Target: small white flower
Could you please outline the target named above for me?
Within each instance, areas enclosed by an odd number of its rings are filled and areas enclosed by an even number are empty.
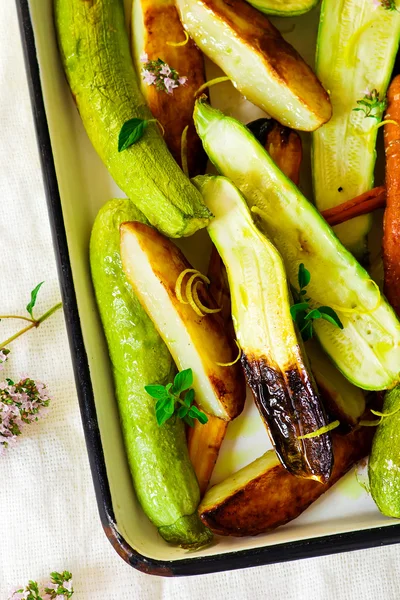
[[[148,62],[148,54],[145,52],[143,52],[140,56],[140,62],[144,64]]]

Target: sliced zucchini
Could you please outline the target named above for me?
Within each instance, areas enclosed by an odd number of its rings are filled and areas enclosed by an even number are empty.
[[[332,448],[329,433],[308,439],[298,438],[326,426],[325,416],[312,375],[308,372],[301,353],[289,307],[290,298],[283,261],[275,248],[255,226],[243,197],[229,180],[221,177],[200,176],[193,180],[199,188],[206,204],[216,216],[208,230],[227,269],[232,305],[232,316],[237,338],[242,350],[242,363],[248,384],[252,390],[257,407],[268,429],[279,458],[289,471],[295,475],[325,482],[329,479],[332,466]]]
[[[301,15],[309,11],[317,5],[319,0],[248,0],[250,4],[260,11],[266,14],[285,17]]]
[[[306,350],[310,363],[312,372],[316,381],[325,407],[329,415],[339,420],[341,425],[356,426],[365,411],[366,405],[365,395],[362,390],[349,382],[336,368],[324,352],[316,340],[309,340],[306,344]]]
[[[153,115],[163,125],[165,141],[176,161],[181,165],[181,143],[183,130],[188,126],[187,141],[187,156],[189,173],[193,176],[204,171],[206,163],[206,157],[193,123],[193,111],[196,91],[205,83],[204,56],[191,39],[185,41],[185,34],[174,0],[133,0],[131,32],[132,53],[141,90]],[[186,83],[173,90],[173,97],[156,87],[145,83],[141,73],[144,67],[141,57],[146,54],[149,60],[161,59],[178,72],[180,76],[188,77]]]
[[[200,49],[230,77],[240,92],[248,99],[283,124],[300,130],[314,131],[331,117],[331,108],[328,96],[313,72],[291,45],[284,40],[280,33],[269,21],[266,17],[242,0],[177,0],[177,4],[184,27]]]
[[[363,99],[367,92],[377,91],[383,100],[391,75],[400,39],[400,13],[395,10],[388,10],[381,6],[376,6],[372,0],[323,0],[317,45],[316,72],[323,85],[329,92],[334,114],[330,121],[315,133],[313,140],[313,181],[316,205],[320,211],[336,206],[373,188],[373,178],[376,155],[375,149],[378,125],[383,111],[375,117],[366,117],[362,111],[354,111],[358,106],[357,101]],[[366,252],[366,236],[371,224],[371,216],[363,216],[335,227],[335,231],[344,245],[360,258]]]
[[[328,305],[336,310],[344,326],[343,331],[320,319],[315,322],[315,331],[323,347],[342,373],[357,386],[369,390],[379,390],[393,387],[400,379],[400,324],[394,312],[367,273],[341,244],[329,226],[314,207],[301,193],[298,189],[277,167],[268,154],[244,125],[212,108],[207,103],[198,101],[195,108],[195,123],[207,154],[220,172],[231,179],[242,192],[249,206],[261,210],[260,225],[282,255],[291,284],[296,287],[299,264],[303,263],[311,274],[311,282],[307,289],[313,307]]]
[[[227,335],[223,321],[219,313],[205,314],[202,318],[194,311],[191,305],[180,302],[176,295],[175,285],[182,272],[191,267],[179,249],[169,240],[152,228],[137,221],[121,225],[121,255],[123,267],[127,278],[169,349],[179,369],[183,370],[189,368],[193,370],[196,401],[207,412],[225,420],[229,420],[237,416],[243,409],[245,398],[245,384],[239,362],[229,368],[217,364],[233,362],[237,355],[237,347],[233,339]],[[203,304],[211,309],[216,308],[215,303],[204,287],[197,292]]]
[[[323,485],[311,480],[295,478],[280,465],[274,452],[270,451],[222,482],[210,488],[201,502],[198,510],[203,523],[216,534],[228,536],[244,536],[261,534],[289,522],[297,517],[342,477],[358,461],[365,457],[369,452],[374,432],[372,427],[362,427],[354,430],[346,435],[341,435],[333,431],[332,435],[334,451],[334,467],[332,475],[328,483]]]

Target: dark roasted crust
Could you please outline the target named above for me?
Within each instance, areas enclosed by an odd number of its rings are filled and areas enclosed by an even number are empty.
[[[318,430],[327,424],[323,407],[306,370],[302,365],[296,365],[288,369],[283,373],[275,366],[268,363],[266,359],[253,357],[243,354],[242,362],[247,382],[252,390],[256,404],[261,416],[266,424],[276,451],[283,465],[294,475],[300,477],[311,478],[327,483],[331,473],[333,460],[331,437],[328,433],[311,439],[299,440],[299,436]]]
[[[204,524],[212,530],[215,534],[233,536],[242,536],[257,535],[276,528],[296,518],[341,478],[357,461],[362,459],[369,453],[374,435],[374,427],[364,427],[354,430],[346,435],[332,434],[335,463],[331,478],[327,484],[322,484],[310,479],[302,479],[294,477],[280,465],[273,468],[252,481],[218,505],[202,511],[200,506],[200,515]]]

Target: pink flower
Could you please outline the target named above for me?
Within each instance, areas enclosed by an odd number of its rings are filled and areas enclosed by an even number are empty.
[[[64,581],[63,583],[63,587],[69,591],[72,591],[72,579],[68,580],[70,581]]]
[[[153,85],[156,81],[156,76],[148,70],[146,69],[142,69],[142,78],[144,82],[148,85]]]
[[[188,78],[185,76],[181,77],[178,80],[179,86],[180,84],[182,86],[186,84]]]
[[[148,62],[148,54],[145,52],[143,52],[140,56],[140,62],[144,64]]]
[[[168,94],[172,94],[173,93],[173,89],[178,87],[178,84],[172,79],[168,77],[167,76],[164,80],[164,84],[167,92]]]
[[[171,69],[168,64],[164,64],[160,70],[160,75],[162,75],[169,76],[171,73]]]

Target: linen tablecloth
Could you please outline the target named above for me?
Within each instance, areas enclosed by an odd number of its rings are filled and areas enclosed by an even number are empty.
[[[38,329],[30,332],[10,345],[12,352],[3,375],[15,379],[23,372],[48,384],[53,399],[48,417],[26,428],[17,445],[0,458],[0,600],[7,600],[10,589],[31,579],[46,582],[50,571],[68,569],[73,573],[76,600],[224,599],[275,600],[342,599],[400,599],[400,545],[227,573],[179,579],[164,579],[141,574],[125,564],[114,551],[103,533],[98,515],[85,447],[63,315],[59,311]],[[0,0],[0,314],[23,313],[31,290],[38,282],[45,280],[38,302],[37,315],[55,303],[60,297],[52,243],[26,79],[14,0]],[[19,327],[19,323],[1,321],[0,326],[0,342]]]

